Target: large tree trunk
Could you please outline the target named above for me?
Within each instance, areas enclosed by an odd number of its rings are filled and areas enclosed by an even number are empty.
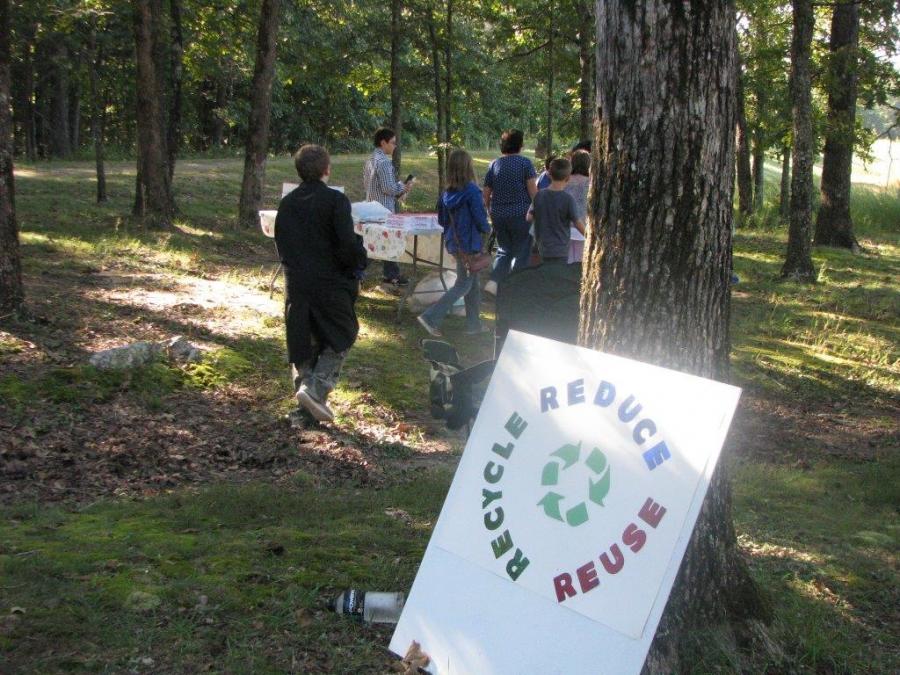
[[[594,39],[595,31],[592,8],[593,4],[592,0],[580,0],[575,4],[578,17],[578,29],[577,38],[579,50],[580,79],[579,84],[579,99],[580,105],[579,128],[579,140],[586,140],[590,138],[593,131],[594,108],[593,103],[593,88],[594,74],[593,65]]]
[[[391,103],[390,126],[402,141],[402,107],[400,80],[400,69],[402,30],[402,0],[391,0],[391,35],[390,58],[390,97]],[[399,143],[395,148],[392,159],[396,175],[401,175],[402,150]]]
[[[786,258],[781,271],[782,277],[809,282],[815,281],[815,273],[811,257],[813,173],[813,142],[811,88],[811,46],[814,23],[812,0],[792,0],[793,10],[793,32],[791,48],[791,93],[793,129],[792,171],[790,217]]]
[[[735,18],[733,1],[714,0],[672,4],[664,0],[649,0],[639,5],[597,1],[597,104],[598,117],[589,229],[582,285],[580,343],[590,347],[719,380],[728,376],[732,205],[735,163]],[[689,668],[686,651],[701,631],[722,630],[743,635],[761,627],[759,620],[769,617],[738,550],[732,523],[730,487],[723,460],[716,471],[645,665],[650,673],[675,673]]]
[[[788,144],[782,147],[782,166],[780,182],[779,203],[779,216],[784,221],[788,220],[790,213],[790,195],[791,167],[790,163],[791,159],[791,148]]]
[[[0,315],[6,315],[20,308],[24,301],[24,290],[22,280],[18,230],[15,213],[14,194],[13,149],[10,86],[10,9],[8,0],[0,0]]]
[[[161,0],[133,0],[137,82],[136,92],[137,100],[137,118],[139,163],[137,191],[142,193],[141,200],[136,196],[135,211],[138,201],[142,201],[145,221],[149,227],[165,227],[170,226],[175,210],[167,166],[167,154],[161,107],[161,89],[156,59],[159,25],[153,18],[159,9],[158,4]]]
[[[753,213],[753,188],[750,159],[750,141],[745,112],[745,99],[742,68],[739,61],[736,67],[737,78],[736,83],[736,103],[737,107],[736,136],[737,158],[737,182],[739,213],[743,218]]]
[[[49,152],[51,156],[65,158],[70,154],[69,121],[69,92],[68,65],[69,53],[61,37],[57,35],[51,39],[55,40],[51,65],[49,139]]]
[[[24,149],[27,160],[33,162],[37,159],[34,100],[35,91],[34,78],[34,64],[33,59],[36,28],[35,23],[29,23],[25,30],[24,39],[24,44],[22,48],[22,108],[21,121],[24,138]]]
[[[757,138],[752,145],[752,168],[753,190],[753,211],[756,212],[762,209],[764,205],[765,193],[764,189],[765,179],[764,173],[765,149]]]
[[[98,204],[107,201],[104,154],[105,111],[106,102],[99,83],[99,75],[103,66],[103,49],[97,45],[97,30],[95,25],[91,31],[89,42],[90,64],[89,82],[91,101],[91,132],[95,155],[96,175],[97,184],[96,191],[96,200]]]
[[[169,57],[171,100],[168,112],[167,135],[167,166],[170,183],[173,179],[176,160],[180,144],[183,70],[183,58],[184,46],[181,16],[181,0],[169,0],[170,14],[171,44]]]
[[[827,128],[821,182],[821,201],[817,216],[814,241],[816,245],[838,246],[858,252],[859,246],[853,231],[850,203],[853,147],[855,136],[855,119],[857,92],[857,52],[859,36],[859,3],[855,0],[837,4],[834,8],[831,28],[828,101]]]
[[[277,36],[280,17],[280,0],[263,0],[260,15],[257,42],[256,60],[251,89],[251,107],[246,145],[244,169],[239,206],[238,226],[256,228],[260,225],[258,213],[262,203],[262,190],[265,178],[266,156],[268,146],[272,85],[274,76]]]

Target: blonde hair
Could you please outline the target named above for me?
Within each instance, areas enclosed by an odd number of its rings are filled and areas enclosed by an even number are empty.
[[[475,176],[472,158],[466,150],[462,149],[456,149],[451,152],[448,160],[447,179],[447,187],[451,190],[461,190],[470,182],[475,182]]]

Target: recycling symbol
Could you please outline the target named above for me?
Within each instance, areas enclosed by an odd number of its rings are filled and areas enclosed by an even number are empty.
[[[549,489],[537,505],[543,507],[544,513],[549,518],[565,522],[572,527],[577,527],[588,521],[589,517],[588,507],[585,500],[580,500],[566,510],[564,517],[561,505],[565,500],[568,504],[575,501],[553,490],[559,483],[561,473],[566,472],[580,462],[582,442],[576,444],[567,444],[550,453],[551,459],[543,467],[541,481],[541,485]],[[595,447],[582,462],[593,475],[588,478],[587,500],[602,507],[610,488],[610,469],[605,454]]]

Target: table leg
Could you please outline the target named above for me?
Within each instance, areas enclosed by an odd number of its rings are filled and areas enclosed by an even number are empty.
[[[398,304],[396,321],[400,322],[404,305],[408,302],[414,291],[417,279],[418,245],[418,235],[413,235],[413,247],[412,262],[413,266],[412,273],[405,291]]]

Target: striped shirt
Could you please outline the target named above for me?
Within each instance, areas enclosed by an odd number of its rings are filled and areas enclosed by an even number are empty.
[[[370,158],[366,161],[363,178],[367,201],[376,201],[392,212],[396,212],[396,197],[403,194],[405,185],[397,179],[393,164],[389,156],[380,148],[376,148]]]

